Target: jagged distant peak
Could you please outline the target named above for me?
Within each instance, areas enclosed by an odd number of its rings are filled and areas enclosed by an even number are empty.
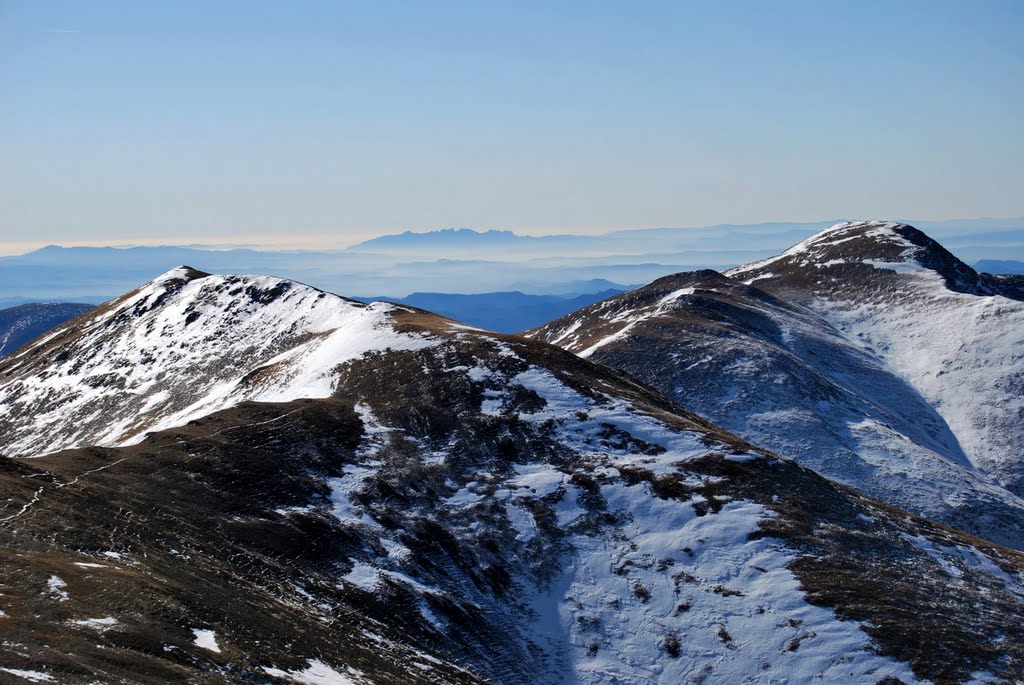
[[[389,234],[376,237],[354,245],[351,249],[359,249],[367,247],[386,247],[390,248],[409,247],[475,245],[505,244],[534,241],[533,237],[520,235],[510,230],[486,230],[482,231],[470,228],[446,228],[429,231],[407,231],[397,234]]]

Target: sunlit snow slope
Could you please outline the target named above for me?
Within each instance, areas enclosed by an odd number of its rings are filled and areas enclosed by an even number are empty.
[[[46,452],[73,446],[130,444],[141,439],[146,432],[177,425],[246,400],[284,401],[305,397],[327,397],[333,392],[337,365],[368,352],[387,348],[414,349],[433,344],[428,335],[397,333],[390,317],[399,307],[384,303],[362,304],[291,281],[265,276],[218,276],[180,267],[62,327],[0,363],[0,453],[11,455]]]
[[[498,683],[520,685],[773,682],[914,683],[1010,682],[1024,667],[1024,629],[1017,620],[1024,605],[1024,556],[892,509],[739,441],[620,374],[540,343],[476,331],[421,313],[405,321],[439,340],[432,346],[367,354],[340,365],[332,398],[279,403],[247,402],[157,433],[126,447],[61,451],[37,458],[0,460],[0,560],[5,570],[0,668],[43,673],[66,685],[116,677],[131,682],[288,683],[344,676],[361,685]]]
[[[978,275],[932,242],[912,255],[896,224],[839,225],[787,251],[785,255],[723,275],[712,271],[677,274],[576,312],[528,334],[624,370],[738,434],[890,502],[1012,546],[1024,547],[1024,501],[1006,488],[1014,483],[1005,473],[977,463],[978,442],[1003,445],[1000,454],[1011,463],[1020,453],[1014,442],[1004,443],[998,433],[1020,434],[1018,387],[1024,331],[1019,325],[1022,308],[1011,281]],[[969,425],[963,411],[981,395],[987,404],[974,407],[983,419]],[[808,288],[808,282],[854,303],[846,308]],[[872,333],[889,335],[884,347],[872,343]],[[983,326],[971,321],[978,311],[990,312]],[[956,317],[962,320],[959,330],[946,330]],[[935,349],[951,358],[938,364]],[[850,315],[860,316],[860,327],[849,324]],[[897,348],[904,350],[905,359],[888,354]],[[975,336],[969,346],[963,336]]]
[[[993,474],[1018,495],[1024,494],[1024,306],[1020,277],[995,277],[975,272],[929,237],[910,226],[889,222],[862,222],[837,225],[801,243],[776,258],[738,268],[727,275],[806,304],[927,399],[952,430],[966,456],[980,471]]]

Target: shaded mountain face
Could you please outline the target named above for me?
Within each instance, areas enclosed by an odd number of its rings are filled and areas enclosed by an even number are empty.
[[[0,356],[8,355],[22,345],[50,330],[54,327],[91,309],[93,305],[66,303],[30,303],[0,310]]]
[[[1001,283],[971,270],[910,227],[874,223],[837,226],[791,249],[783,256],[725,274],[708,271],[674,275],[552,322],[527,334],[624,370],[744,437],[897,505],[1018,548],[1024,547],[1024,506],[1009,474],[1021,452],[1006,436],[1019,435],[1024,427],[1014,389],[1020,383],[1023,304],[1005,295]],[[960,415],[962,404],[978,401],[964,385],[988,394],[987,402],[1003,406],[972,422]],[[999,454],[1010,467],[1001,471],[987,453]],[[1002,411],[1002,438],[993,420]]]
[[[738,682],[746,677],[861,683],[966,682],[979,673],[1006,683],[1024,671],[1023,555],[908,515],[748,445],[626,376],[544,343],[488,333],[408,308],[364,306],[282,280],[207,275],[181,268],[61,329],[0,364],[5,408],[33,391],[37,409],[6,417],[4,450],[19,456],[0,461],[0,550],[4,571],[0,600],[0,671],[19,682],[384,683]],[[113,418],[114,431],[75,408],[81,403]],[[64,403],[38,389],[58,386]]]

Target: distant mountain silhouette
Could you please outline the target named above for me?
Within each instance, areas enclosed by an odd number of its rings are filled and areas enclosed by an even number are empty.
[[[503,333],[511,333],[534,327],[573,311],[624,292],[625,288],[615,288],[593,293],[571,296],[547,295],[531,295],[516,291],[474,294],[414,293],[404,298],[357,298],[365,302],[377,300],[408,305],[441,314],[487,330]]]
[[[1024,261],[1006,260],[986,260],[977,261],[974,265],[975,270],[980,272],[994,274],[1013,274],[1024,275]]]

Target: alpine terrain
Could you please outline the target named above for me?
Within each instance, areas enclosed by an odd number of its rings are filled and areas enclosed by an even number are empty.
[[[0,310],[0,356],[9,354],[23,344],[48,331],[57,325],[91,309],[93,305],[66,303],[30,303]]]
[[[794,246],[779,256],[722,273],[705,271],[677,274],[571,314],[527,334],[625,371],[736,434],[888,502],[1019,549],[1024,549],[1024,300],[1024,277],[979,274],[924,234],[908,225],[886,222],[840,223]]]
[[[0,614],[0,677],[14,683],[544,684],[569,683],[1014,683],[1024,675],[1024,554],[896,509],[726,432],[631,377],[538,340],[494,334],[402,305],[356,302],[290,281],[260,276],[217,276],[181,267],[48,333],[0,362]],[[958,427],[922,402],[921,461],[932,451],[965,473],[980,473],[981,457],[961,438],[963,453],[938,454]],[[796,322],[816,320],[811,309],[770,300]],[[882,363],[850,341],[843,349],[871,370]]]

